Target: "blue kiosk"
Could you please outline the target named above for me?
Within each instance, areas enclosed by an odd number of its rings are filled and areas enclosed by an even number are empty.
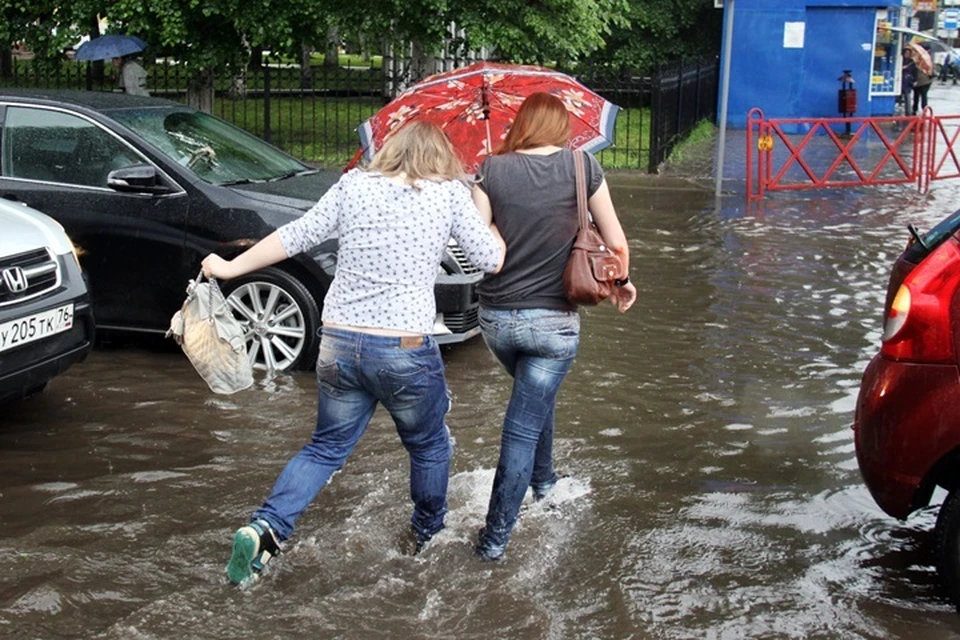
[[[896,29],[907,28],[913,4],[911,0],[734,0],[733,5],[727,124],[731,128],[745,128],[748,110],[758,106],[768,118],[798,118],[841,117],[838,91],[846,86],[855,89],[855,102],[848,101],[848,107],[855,107],[855,116],[880,116],[893,114],[900,87],[901,46],[910,38]],[[845,84],[842,80],[845,69],[851,72]],[[727,0],[723,11],[731,11],[731,2]],[[722,51],[727,52],[726,32]],[[732,17],[725,14],[725,23]]]

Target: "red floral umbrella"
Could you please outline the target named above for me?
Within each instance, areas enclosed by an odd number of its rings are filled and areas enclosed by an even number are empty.
[[[478,62],[466,67],[428,77],[406,90],[359,127],[363,153],[369,161],[388,137],[406,123],[416,120],[433,122],[444,129],[456,149],[466,171],[475,172],[484,157],[497,148],[503,140],[519,106],[528,95],[537,92],[551,93],[562,99],[570,114],[572,133],[568,147],[594,152],[613,144],[613,130],[618,108],[568,75],[542,67]]]

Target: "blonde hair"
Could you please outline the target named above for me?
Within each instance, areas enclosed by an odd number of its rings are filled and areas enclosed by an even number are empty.
[[[570,138],[571,130],[569,114],[562,100],[556,96],[543,92],[536,92],[527,97],[520,106],[509,131],[501,146],[493,154],[498,155],[520,150],[546,146],[564,146]]]
[[[439,181],[466,178],[463,169],[450,140],[440,127],[431,123],[415,121],[403,126],[389,137],[367,168],[388,177],[394,177],[404,173],[407,184],[411,184],[420,179]]]

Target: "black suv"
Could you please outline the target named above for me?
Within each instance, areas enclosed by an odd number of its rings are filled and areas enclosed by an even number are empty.
[[[41,390],[50,379],[86,357],[92,346],[94,334],[94,319],[88,293],[73,246],[60,225],[50,218],[30,208],[0,199],[0,296],[0,403],[16,400]]]
[[[0,94],[0,198],[22,201],[59,221],[80,249],[81,263],[90,283],[99,331],[165,332],[175,311],[182,305],[188,281],[198,275],[201,258],[213,251],[229,259],[285,223],[303,215],[340,176],[339,172],[313,169],[271,145],[214,116],[168,100],[113,93],[48,90],[6,90]],[[247,332],[248,350],[257,367],[279,370],[309,368],[316,359],[322,303],[338,263],[335,238],[304,254],[224,284],[224,293]],[[483,275],[466,261],[458,246],[452,245],[444,259],[435,286],[437,313],[434,330],[438,342],[460,342],[479,333],[475,287]]]

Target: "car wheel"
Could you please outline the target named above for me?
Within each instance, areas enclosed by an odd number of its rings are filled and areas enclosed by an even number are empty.
[[[954,605],[960,612],[960,489],[952,489],[941,506],[939,512],[935,529],[935,551],[937,571],[947,593]]]
[[[309,368],[315,362],[320,324],[318,305],[308,290],[297,280],[285,271],[268,267],[229,282],[224,291],[227,301],[244,330],[249,357],[255,369],[283,371]]]

